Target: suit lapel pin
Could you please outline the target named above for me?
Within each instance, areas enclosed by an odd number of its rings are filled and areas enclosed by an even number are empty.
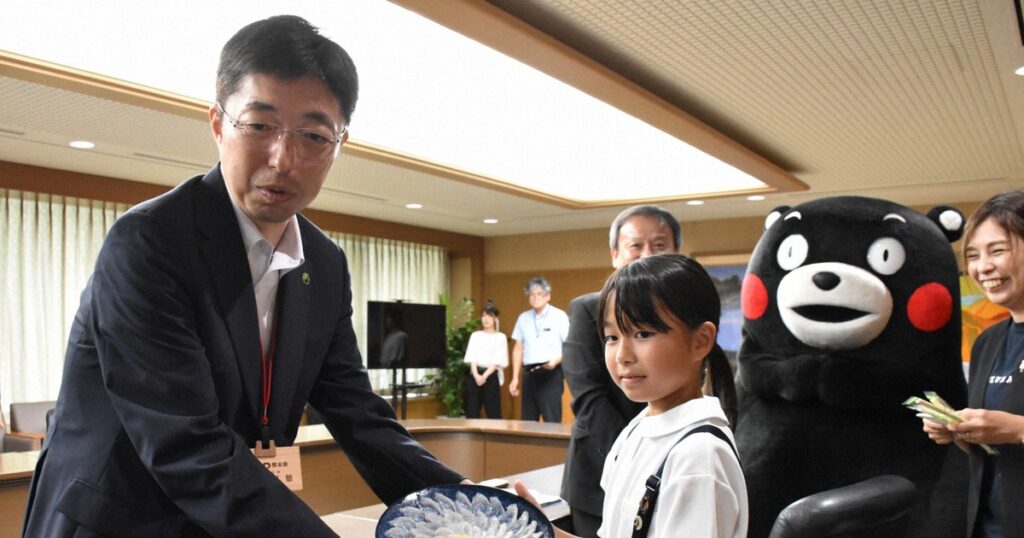
[[[302,283],[308,286],[310,283],[311,278],[310,277],[309,273],[303,271],[302,276]],[[1022,369],[1024,369],[1024,365],[1022,365]]]

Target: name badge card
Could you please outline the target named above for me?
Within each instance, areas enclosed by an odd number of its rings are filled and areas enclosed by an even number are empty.
[[[285,484],[290,490],[297,491],[302,489],[302,480],[300,450],[298,446],[276,447],[274,441],[270,440],[268,449],[262,449],[260,441],[257,441],[256,446],[252,451],[263,466]]]

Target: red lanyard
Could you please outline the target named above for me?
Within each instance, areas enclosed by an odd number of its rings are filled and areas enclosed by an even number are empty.
[[[270,440],[270,434],[268,413],[272,384],[273,356],[275,349],[277,326],[277,316],[275,315],[274,321],[272,327],[270,345],[270,354],[264,354],[262,340],[260,337],[259,342],[261,373],[261,385],[262,405],[260,422],[262,442],[264,447],[268,447]]]

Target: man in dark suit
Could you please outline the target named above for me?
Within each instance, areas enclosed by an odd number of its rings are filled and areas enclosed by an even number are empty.
[[[299,17],[281,16],[247,25],[225,44],[218,71],[217,102],[208,113],[221,161],[206,174],[188,180],[167,194],[135,207],[115,223],[104,244],[71,331],[59,400],[30,489],[24,536],[334,536],[320,518],[260,463],[249,449],[292,446],[306,401],[319,411],[330,432],[377,495],[387,503],[428,485],[457,482],[463,478],[429,454],[398,423],[391,408],[371,390],[353,333],[350,281],[344,253],[299,212],[316,197],[345,139],[357,95],[357,76],[349,55]]]
[[[624,426],[644,408],[645,404],[630,401],[610,377],[604,360],[604,345],[599,336],[596,321],[599,291],[575,298],[569,305],[570,327],[568,337],[563,345],[563,369],[572,397],[572,408],[575,416],[562,483],[562,495],[570,506],[574,534],[584,537],[595,536],[600,525],[604,497],[600,481],[606,455]],[[616,269],[632,261],[649,255],[678,252],[681,246],[680,224],[670,213],[657,206],[641,205],[627,208],[614,219],[609,229],[609,242],[612,265]]]

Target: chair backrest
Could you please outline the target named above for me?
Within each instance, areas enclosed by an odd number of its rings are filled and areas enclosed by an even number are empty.
[[[39,402],[16,402],[10,404],[10,426],[12,432],[19,432],[45,434],[47,425],[46,420],[47,413],[55,407],[55,401],[43,401]]]
[[[861,482],[811,495],[792,503],[778,515],[769,538],[876,538],[901,537],[906,535],[909,511],[915,499],[916,486],[906,478],[893,475],[882,475]]]

